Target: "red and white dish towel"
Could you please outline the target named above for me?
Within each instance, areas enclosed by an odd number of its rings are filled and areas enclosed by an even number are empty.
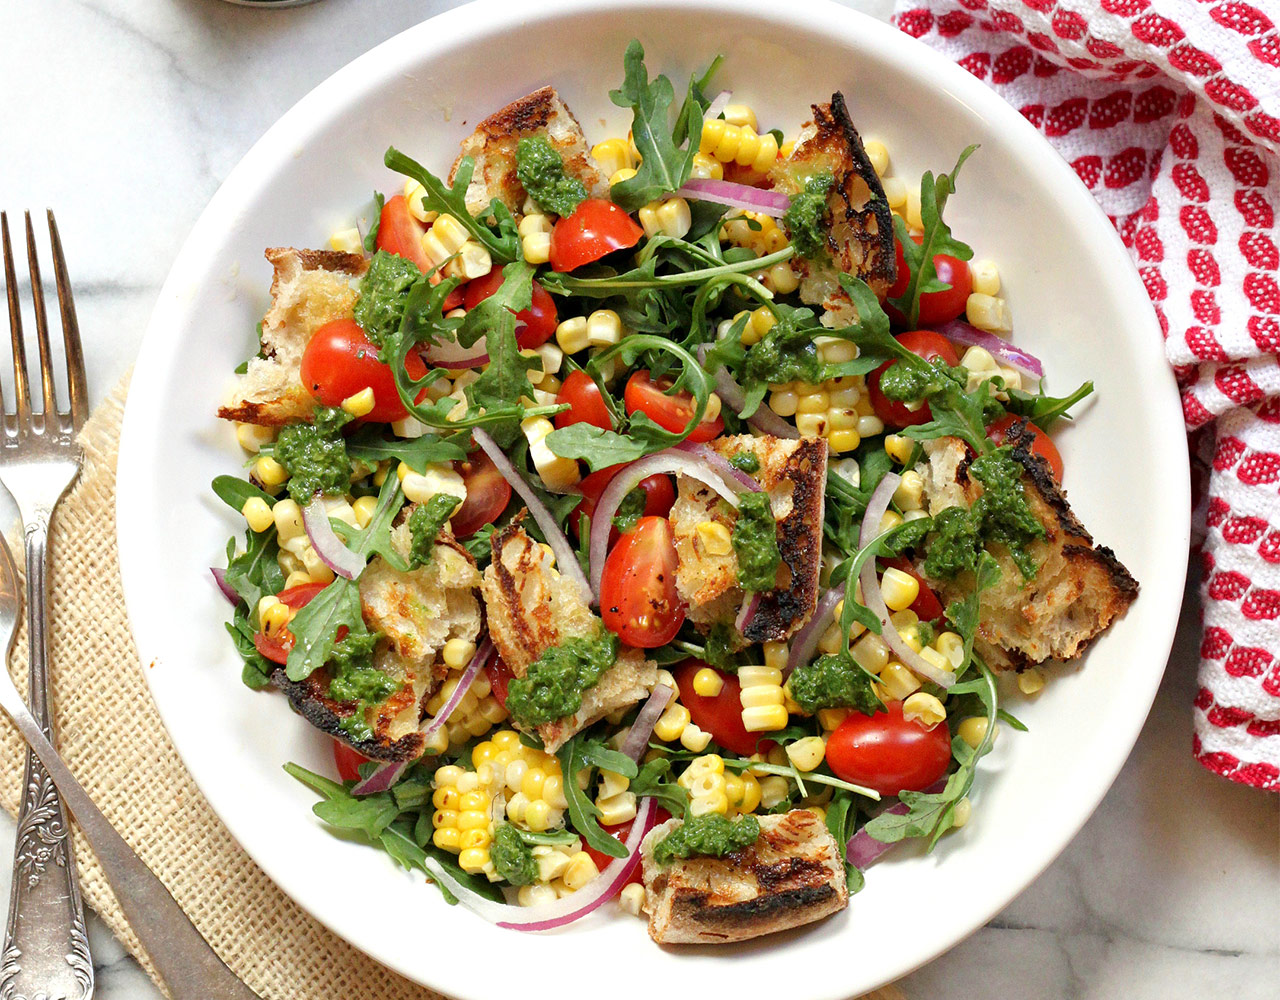
[[[1280,792],[1280,359],[1280,237],[1276,223],[1280,189],[1280,11],[1231,0],[900,0],[893,19],[900,29],[943,53],[987,83],[1037,127],[1069,162],[1115,224],[1137,265],[1166,337],[1166,354],[1177,376],[1199,481],[1196,531],[1203,534],[1203,631],[1193,750],[1202,765],[1237,782]]]

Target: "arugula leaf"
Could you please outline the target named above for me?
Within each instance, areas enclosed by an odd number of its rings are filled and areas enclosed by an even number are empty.
[[[929,440],[944,436],[955,436],[966,442],[979,456],[991,451],[995,446],[986,433],[986,427],[1003,409],[993,395],[993,387],[989,381],[983,381],[971,392],[967,392],[950,378],[942,378],[935,383],[936,389],[929,391],[927,397],[933,420],[900,430],[901,435],[916,440]]]
[[[575,776],[587,765],[582,750],[582,740],[580,735],[572,738],[557,751],[556,755],[560,762],[564,777],[563,786],[568,804],[568,810],[571,823],[587,844],[596,850],[611,857],[622,858],[627,856],[627,852],[621,841],[604,832],[598,821],[600,811],[579,786]]]
[[[503,282],[497,291],[468,312],[459,333],[459,343],[466,347],[471,346],[483,335],[486,339],[490,363],[477,380],[465,389],[471,406],[499,410],[524,397],[533,398],[533,391],[526,372],[542,363],[538,359],[521,356],[516,335],[516,314],[531,306],[533,267],[522,260],[506,266],[503,270]],[[519,435],[519,415],[514,416],[491,427],[490,432],[501,447],[509,447]]]
[[[629,787],[639,798],[648,797],[654,798],[666,809],[675,816],[683,815],[687,809],[689,801],[687,790],[674,781],[669,780],[672,766],[671,758],[657,757],[640,767],[636,777],[631,780]]]
[[[425,434],[415,439],[383,438],[380,428],[367,426],[346,440],[348,455],[353,459],[373,464],[385,460],[403,461],[416,472],[423,473],[428,464],[465,460],[467,452],[461,440],[447,440],[432,434]]]
[[[856,831],[857,812],[852,794],[843,790],[837,790],[826,807],[825,821],[828,829],[840,847],[842,856],[846,846]],[[846,860],[846,873],[848,890],[851,895],[861,890],[865,884],[863,873],[855,866]]]
[[[233,542],[228,545],[228,565],[224,579],[237,593],[247,608],[255,609],[261,598],[269,594],[275,594],[284,589],[284,577],[277,560],[279,549],[275,531],[256,533],[246,530],[246,550],[242,553],[234,554]]]
[[[1069,419],[1067,411],[1073,406],[1091,394],[1094,388],[1092,381],[1087,381],[1066,397],[1052,397],[1044,393],[1043,384],[1035,394],[1018,389],[1005,389],[1010,398],[1005,408],[1010,412],[1029,419],[1043,430],[1048,431],[1058,419]]]
[[[369,229],[364,238],[363,244],[365,252],[372,254],[376,246],[380,228],[381,213],[385,203],[385,197],[381,192],[374,190],[372,203],[373,207],[372,218]]]
[[[631,779],[637,777],[637,766],[634,760],[621,752],[607,747],[602,741],[583,739],[580,749],[583,763],[615,772],[626,778]]]
[[[261,499],[270,505],[274,504],[275,498],[246,480],[230,475],[220,475],[212,481],[211,488],[216,495],[239,514],[248,500],[255,498]]]
[[[275,666],[257,651],[254,641],[255,627],[249,620],[245,608],[237,606],[231,622],[225,623],[225,627],[232,638],[236,649],[243,661],[241,680],[251,690],[263,690],[271,685],[271,674]]]

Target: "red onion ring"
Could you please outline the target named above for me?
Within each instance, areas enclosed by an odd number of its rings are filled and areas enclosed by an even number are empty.
[[[486,339],[481,336],[470,348],[464,348],[455,341],[445,340],[437,344],[430,345],[425,351],[425,360],[431,364],[442,368],[457,369],[478,367],[488,362],[489,358]]]
[[[736,489],[738,493],[745,492],[761,492],[761,486],[755,478],[739,468],[706,444],[685,441],[673,446],[676,450],[680,451],[703,462],[732,488]]]
[[[223,595],[232,605],[237,605],[240,601],[240,597],[233,587],[227,582],[225,569],[211,567],[210,571],[214,579],[216,584]]]
[[[351,551],[333,530],[322,495],[317,494],[303,510],[304,525],[308,538],[320,559],[336,574],[350,580],[356,579],[365,567],[366,561],[364,557]]]
[[[747,593],[735,619],[734,626],[739,634],[744,634],[747,627],[757,613],[761,599],[761,593],[753,591]]]
[[[845,595],[844,588],[830,588],[821,597],[810,620],[794,637],[785,670],[783,676],[788,676],[798,667],[808,662],[816,651],[817,645],[833,614],[835,607]]]
[[[765,434],[784,439],[799,439],[799,433],[797,429],[762,403],[747,420],[750,425]],[[745,392],[723,365],[719,365],[713,375],[716,387],[716,391],[722,402],[739,415],[745,406]],[[704,364],[709,345],[703,344],[698,347],[696,353],[699,360]]]
[[[709,178],[691,178],[676,192],[678,196],[713,202],[777,218],[783,217],[790,206],[790,196],[778,191],[768,190],[734,182]]]
[[[530,513],[541,530],[553,552],[559,572],[578,586],[583,600],[589,604],[592,602],[592,589],[589,585],[571,545],[549,511],[491,436],[480,428],[473,428],[472,435],[477,445],[487,454],[499,471],[525,503]]]
[[[437,367],[449,370],[468,370],[482,367],[490,362],[490,356],[486,353],[470,359],[446,360],[427,359]]]
[[[1043,365],[1039,359],[1022,349],[990,333],[982,331],[963,321],[956,319],[940,326],[937,331],[950,340],[963,345],[981,347],[989,352],[993,357],[1024,374],[1037,379],[1042,378],[1044,373]]]
[[[523,931],[549,930],[569,924],[592,912],[615,895],[631,876],[640,862],[639,846],[645,835],[655,826],[656,806],[654,798],[646,798],[641,802],[624,846],[628,852],[626,857],[613,859],[587,886],[569,895],[545,904],[524,908],[500,904],[472,892],[450,874],[433,858],[427,857],[426,866],[431,876],[471,910],[499,927]]]
[[[890,620],[890,614],[882,596],[879,578],[876,573],[875,558],[871,556],[863,565],[860,575],[863,603],[879,619],[882,629],[881,636],[900,661],[917,675],[928,679],[947,689],[957,681],[953,671],[941,671],[926,660],[906,643]],[[870,497],[860,531],[859,546],[864,549],[879,535],[879,524],[901,479],[896,473],[886,473]]]
[[[656,723],[661,716],[668,703],[675,693],[667,684],[657,684],[642,707],[626,738],[620,747],[620,751],[638,763],[644,754]]]

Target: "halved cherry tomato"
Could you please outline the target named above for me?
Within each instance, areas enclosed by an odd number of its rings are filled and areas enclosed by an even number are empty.
[[[401,194],[392,197],[384,203],[375,242],[376,248],[412,261],[422,272],[431,274],[430,282],[437,285],[442,277],[439,272],[432,272],[434,266],[422,247],[422,238],[428,227],[411,215],[406,197]],[[463,298],[462,288],[455,288],[447,297],[443,305],[444,310],[448,311],[462,304]]]
[[[510,502],[512,487],[487,455],[480,449],[469,455],[465,461],[457,463],[456,468],[463,478],[467,495],[459,509],[452,515],[450,522],[455,538],[467,538],[486,524],[494,522]]]
[[[574,370],[564,380],[556,400],[557,404],[568,404],[571,408],[555,415],[554,422],[557,429],[584,422],[605,430],[612,430],[612,422],[609,411],[594,380],[582,370]]]
[[[915,601],[909,606],[909,610],[915,613],[920,621],[934,622],[943,616],[944,610],[935,593],[905,557],[896,557],[886,561],[888,565],[898,569],[913,577],[919,584],[919,593]]]
[[[491,690],[496,700],[505,707],[507,698],[508,686],[515,675],[500,656],[494,656],[486,664],[484,669],[491,686]]]
[[[517,321],[516,334],[518,346],[522,349],[531,349],[541,346],[553,336],[557,326],[557,311],[553,299],[537,281],[533,279],[531,306],[515,314]],[[469,311],[498,291],[503,282],[503,273],[501,267],[495,267],[486,275],[468,282],[464,287],[464,307]]]
[[[403,419],[407,412],[400,399],[390,367],[378,360],[377,351],[354,319],[344,318],[330,322],[317,330],[305,348],[300,367],[301,380],[313,397],[326,406],[339,406],[344,400],[368,387],[374,390],[374,409],[361,420],[385,423]],[[406,370],[413,379],[423,378],[427,371],[425,364],[414,351],[406,356]]]
[[[923,790],[945,775],[951,759],[951,739],[947,725],[942,723],[929,730],[915,721],[905,719],[901,702],[889,702],[885,710],[871,716],[855,711],[847,717],[828,739],[826,759],[833,772],[841,779],[871,788],[884,795],[896,795],[905,790]]]
[[[665,429],[674,433],[682,433],[694,415],[694,397],[690,392],[682,391],[667,396],[666,391],[673,381],[664,377],[657,382],[653,381],[648,370],[641,369],[631,374],[624,391],[624,403],[629,414],[640,411]],[[694,442],[705,442],[713,439],[723,432],[725,424],[722,415],[708,421],[705,416],[687,439]]]
[[[571,514],[570,524],[576,538],[579,533],[579,514],[585,514],[589,518],[593,517],[601,494],[614,477],[627,466],[623,463],[600,470],[585,477],[578,486],[584,497]],[[675,502],[675,491],[669,476],[659,473],[645,478],[637,486],[646,494],[642,516],[667,516]],[[620,534],[615,526],[611,531],[609,543],[610,547],[616,544]]]
[[[693,688],[693,679],[697,671],[709,665],[692,659],[672,670],[680,692],[680,701],[689,710],[692,722],[705,732],[709,732],[716,743],[740,756],[748,756],[756,751],[762,734],[748,732],[743,725],[740,695],[740,684],[736,675],[716,669],[724,684],[715,697],[700,696]]]
[[[927,326],[935,326],[952,320],[964,313],[968,297],[972,290],[972,277],[967,263],[951,255],[937,254],[933,258],[937,279],[950,284],[950,288],[934,292],[923,293],[920,297],[918,323]],[[895,282],[888,292],[888,299],[897,298],[905,293],[910,279],[900,241],[895,240],[897,275]],[[911,238],[919,245],[922,241],[922,236],[916,235]]]
[[[606,199],[589,199],[582,202],[573,214],[558,221],[552,233],[550,247],[550,263],[554,271],[566,272],[595,261],[614,251],[633,247],[645,233],[623,208]]]
[[[333,743],[333,752],[337,771],[341,780],[346,781],[358,781],[360,776],[358,769],[360,765],[366,763],[369,759],[343,742],[335,739]]]
[[[1060,452],[1052,440],[1043,430],[1033,423],[1026,421],[1026,427],[1033,437],[1030,450],[1044,459],[1049,465],[1055,481],[1061,482],[1064,471],[1064,465]],[[988,426],[987,436],[998,446],[1003,444],[1008,431],[1016,422],[1025,419],[1013,414],[1007,414]]]
[[[602,825],[601,829],[607,834],[615,838],[620,842],[625,842],[633,827],[634,820],[620,824],[612,825]],[[583,849],[594,861],[598,870],[602,870],[610,863],[616,859],[597,850],[589,845],[584,844]],[[619,886],[617,891],[620,892],[622,887],[629,884],[642,882],[642,874],[641,867],[637,866],[631,877]],[[662,824],[671,818],[671,814],[665,809],[660,806],[656,810],[656,824]]]
[[[867,378],[868,391],[877,416],[888,426],[899,428],[925,423],[933,418],[927,402],[914,411],[909,409],[905,402],[888,399],[880,389],[880,377],[895,362],[889,361],[879,366]],[[928,361],[939,358],[952,368],[960,363],[954,345],[942,335],[930,330],[914,330],[899,334],[896,338],[904,347]]]
[[[286,629],[279,637],[270,637],[258,630],[254,636],[255,649],[267,659],[278,664],[284,665],[294,642],[294,635]],[[325,584],[313,583],[289,588],[279,593],[277,598],[295,611],[303,607],[325,588]]]
[[[676,588],[677,557],[671,525],[665,517],[649,516],[640,518],[633,530],[623,534],[606,559],[601,581],[601,616],[606,627],[615,633],[627,645],[640,648],[655,648],[666,644],[677,634],[685,618],[685,608]]]

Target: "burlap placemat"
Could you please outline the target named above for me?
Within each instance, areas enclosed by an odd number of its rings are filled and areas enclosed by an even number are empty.
[[[57,513],[51,537],[52,696],[62,755],[102,811],[162,880],[229,967],[266,1000],[323,1000],[353,998],[376,1000],[440,1000],[441,995],[404,980],[327,931],[283,894],[238,846],[198,791],[169,740],[150,697],[128,627],[118,570],[114,509],[115,469],[127,379],[93,414],[81,434],[86,457],[83,474]],[[75,850],[84,898],[155,979],[155,973],[127,922],[93,854],[76,829]],[[17,812],[24,747],[11,724],[0,716],[0,803],[11,815]],[[25,625],[17,637],[11,668],[24,691],[27,657]],[[865,1000],[902,1000],[901,992],[891,987],[870,995]]]

